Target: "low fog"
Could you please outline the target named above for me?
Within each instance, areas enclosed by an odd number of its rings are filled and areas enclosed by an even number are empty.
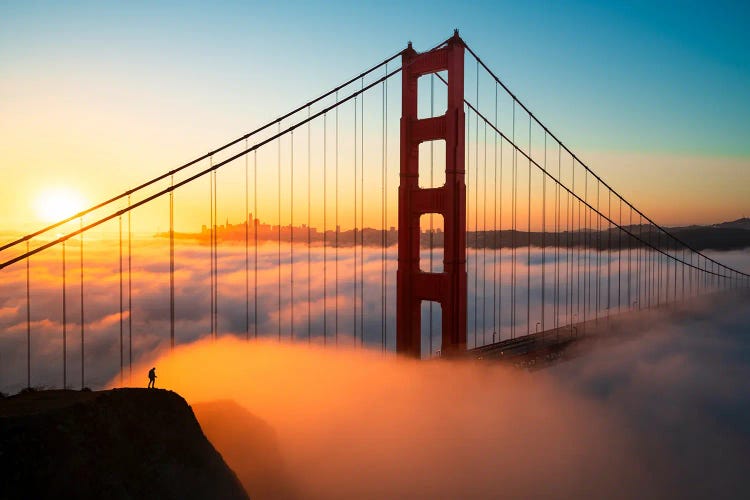
[[[550,369],[531,373],[501,365],[438,360],[417,362],[370,351],[222,339],[186,345],[138,366],[135,373],[145,373],[150,366],[157,366],[157,385],[181,393],[195,408],[204,430],[246,485],[251,496],[321,498],[597,497],[602,498],[742,497],[749,468],[746,454],[750,446],[750,307],[750,296],[707,298],[675,312],[646,314],[627,339],[599,342]]]
[[[380,248],[366,247],[357,259],[349,249],[341,250],[338,272],[329,248],[326,284],[321,269],[325,256],[322,247],[311,248],[312,267],[308,268],[306,249],[295,249],[294,281],[286,246],[280,265],[276,244],[258,247],[258,274],[251,263],[247,295],[244,246],[227,246],[221,250],[218,280],[217,336],[244,336],[257,337],[307,340],[308,333],[314,342],[328,341],[352,345],[354,341],[379,346],[383,333],[388,350],[395,349],[396,317],[396,258],[394,246],[383,263]],[[131,357],[135,363],[170,346],[170,311],[168,242],[152,240],[134,246],[132,288],[128,285],[126,273],[120,281],[117,247],[112,241],[86,247],[84,285],[85,380],[81,381],[81,312],[79,267],[71,262],[67,271],[67,380],[69,387],[101,387],[120,371],[121,335],[124,375],[127,382]],[[612,300],[613,313],[636,304],[640,293],[641,305],[648,306],[642,282],[647,273],[637,271],[649,262],[649,257],[622,253],[622,276],[617,275],[617,253],[584,252],[572,256],[572,264],[588,263],[584,275],[566,267],[565,254],[556,268],[554,253],[532,248],[530,269],[524,249],[516,260],[518,275],[515,297],[516,315],[512,315],[511,281],[512,255],[507,249],[497,254],[468,251],[467,322],[467,344],[472,347],[501,339],[554,324],[555,270],[559,272],[558,290],[565,296],[570,289],[571,309],[561,297],[558,312],[562,324],[582,319],[580,285],[587,282],[590,290],[599,278],[602,308]],[[46,252],[31,261],[30,318],[31,387],[61,387],[63,380],[63,333],[61,263],[58,255]],[[191,343],[209,335],[211,295],[208,247],[186,243],[176,249],[175,296],[175,343]],[[26,387],[27,325],[26,321],[25,266],[19,265],[5,269],[0,277],[0,391],[10,394]],[[433,307],[431,323],[429,303],[423,301],[422,350],[427,356],[440,350],[440,307]],[[716,258],[744,270],[750,269],[750,250],[714,253]],[[542,313],[542,269],[546,271],[545,317]],[[595,294],[588,292],[589,312],[596,306]],[[531,302],[527,323],[527,283]],[[122,317],[120,313],[120,286],[123,290]],[[387,281],[383,281],[383,265],[387,271]]]

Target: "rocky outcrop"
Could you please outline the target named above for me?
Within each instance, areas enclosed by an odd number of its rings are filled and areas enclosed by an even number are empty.
[[[0,498],[77,498],[244,499],[248,497],[239,480],[205,436],[192,411],[184,399],[174,392],[155,389],[117,389],[100,392],[56,391],[29,392],[0,400],[0,469],[2,476]]]

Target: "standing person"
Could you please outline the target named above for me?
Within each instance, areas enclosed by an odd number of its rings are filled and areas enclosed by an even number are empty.
[[[148,388],[155,388],[155,382],[156,376],[155,371],[155,367],[153,367],[149,370],[148,375],[149,379]]]

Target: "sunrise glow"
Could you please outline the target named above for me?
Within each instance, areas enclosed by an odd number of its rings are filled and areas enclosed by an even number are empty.
[[[86,206],[86,202],[80,194],[74,190],[66,187],[57,187],[47,189],[38,195],[35,202],[35,211],[40,220],[47,222],[55,222],[67,218],[82,210]]]

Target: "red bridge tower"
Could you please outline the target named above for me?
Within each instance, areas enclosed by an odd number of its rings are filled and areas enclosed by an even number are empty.
[[[402,54],[402,107],[400,147],[399,230],[397,285],[397,353],[421,358],[421,301],[426,300],[438,302],[442,309],[442,354],[449,355],[466,349],[467,297],[466,252],[466,212],[464,108],[464,45],[457,31],[445,46],[419,55],[410,45]],[[442,274],[420,271],[420,216],[429,213],[441,214],[444,220],[444,265]],[[448,100],[446,115],[425,119],[418,119],[418,77],[446,70],[448,74]],[[445,139],[445,186],[426,188],[419,188],[419,146],[421,142]]]

